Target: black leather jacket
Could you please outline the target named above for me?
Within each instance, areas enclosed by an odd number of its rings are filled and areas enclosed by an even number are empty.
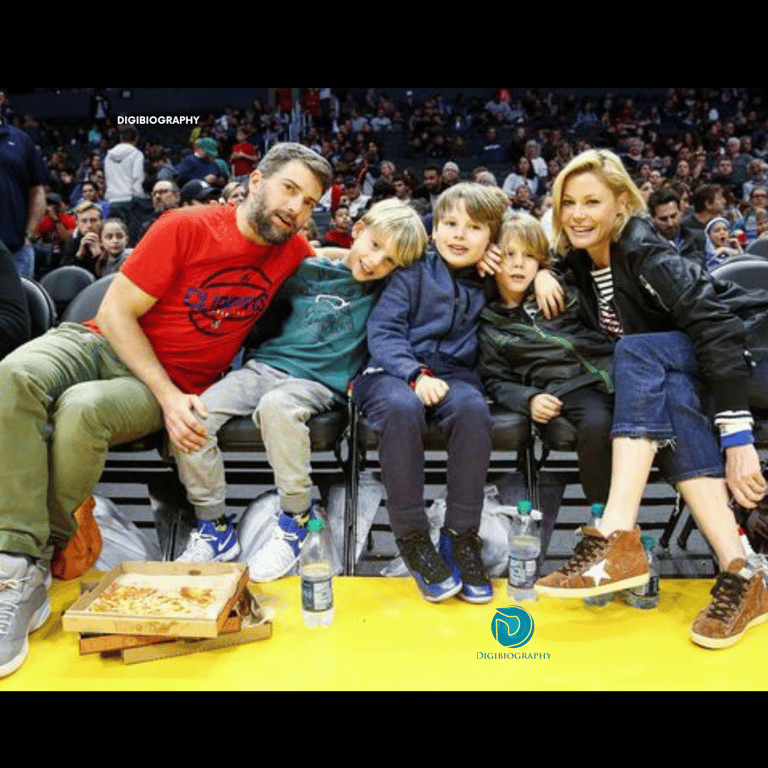
[[[635,217],[629,221],[619,241],[611,245],[611,263],[614,285],[614,304],[625,334],[682,330],[692,338],[703,377],[712,398],[715,412],[748,409],[747,383],[750,371],[750,356],[747,350],[757,345],[765,347],[767,339],[761,340],[768,316],[768,293],[761,290],[748,291],[737,285],[716,280],[693,260],[681,258],[670,245],[658,235],[646,219]],[[593,265],[586,251],[568,251],[561,264],[572,276],[585,298],[585,310],[593,327],[599,328],[596,288],[590,275]]]

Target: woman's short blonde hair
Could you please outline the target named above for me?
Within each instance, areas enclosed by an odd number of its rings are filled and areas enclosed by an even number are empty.
[[[553,238],[555,251],[559,254],[565,253],[570,245],[567,236],[563,230],[561,220],[562,197],[565,184],[571,177],[585,173],[594,173],[611,191],[615,198],[625,194],[625,209],[617,217],[611,239],[615,243],[620,237],[630,217],[639,215],[647,211],[645,199],[627,171],[621,159],[611,151],[602,149],[592,149],[580,153],[567,164],[558,175],[553,186]]]
[[[527,254],[534,257],[541,267],[549,267],[552,260],[548,238],[540,222],[533,216],[524,212],[512,211],[505,216],[499,236],[498,245],[503,254],[509,238],[512,234],[517,238]]]

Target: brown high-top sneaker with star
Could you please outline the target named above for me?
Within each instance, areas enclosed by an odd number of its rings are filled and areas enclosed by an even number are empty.
[[[633,531],[616,531],[606,538],[595,527],[582,527],[576,532],[583,537],[575,547],[573,555],[562,569],[554,572],[536,582],[535,589],[538,594],[552,597],[581,598],[605,594],[642,585],[649,581],[649,569],[647,557],[640,541],[640,529],[636,526]]]
[[[768,592],[763,577],[763,571],[756,568],[742,558],[732,562],[725,571],[720,572],[711,591],[712,601],[696,618],[691,628],[691,639],[697,644],[707,648],[716,649],[731,647],[740,641],[746,631],[768,619]]]

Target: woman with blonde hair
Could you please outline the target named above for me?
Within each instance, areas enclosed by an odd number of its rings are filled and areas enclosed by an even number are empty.
[[[657,452],[662,472],[678,489],[711,546],[720,567],[711,602],[694,621],[690,638],[704,647],[717,648],[735,645],[749,626],[768,620],[768,590],[755,563],[747,559],[729,503],[721,451],[725,453],[725,475],[736,502],[750,509],[765,495],[766,487],[752,438],[750,400],[768,399],[768,376],[750,376],[747,347],[767,353],[768,307],[768,294],[761,291],[746,291],[733,284],[717,282],[697,264],[682,258],[654,229],[647,217],[645,201],[617,155],[605,150],[589,150],[575,157],[558,176],[553,188],[553,239],[563,269],[569,271],[585,298],[585,311],[591,325],[617,340],[615,356],[616,395],[613,432],[613,469],[609,499],[600,528],[584,528],[573,557],[563,568],[537,582],[539,593],[559,597],[587,597],[647,583],[648,567],[636,523],[648,475]],[[711,406],[720,432],[720,446],[706,408]],[[556,311],[557,295],[543,301],[550,313]],[[701,384],[706,392],[707,406],[701,401]]]

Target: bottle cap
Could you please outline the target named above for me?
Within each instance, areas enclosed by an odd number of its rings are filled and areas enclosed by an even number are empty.
[[[520,514],[529,514],[532,509],[532,503],[527,500],[520,500],[517,504],[517,509]]]
[[[594,517],[602,517],[604,513],[605,509],[605,504],[593,504],[591,507],[591,515]]]
[[[308,531],[313,532],[322,532],[325,528],[325,522],[320,518],[312,518],[307,525]]]

